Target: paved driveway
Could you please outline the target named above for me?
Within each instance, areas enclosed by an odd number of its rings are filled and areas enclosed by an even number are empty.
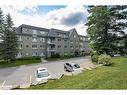
[[[35,81],[35,73],[37,69],[37,68],[41,67],[45,67],[49,70],[49,74],[50,73],[52,77],[56,78],[60,76],[64,73],[64,66],[63,66],[65,62],[72,62],[77,63],[83,68],[93,67],[94,65],[91,63],[90,58],[91,57],[77,57],[79,58],[64,59],[66,60],[55,61],[43,63],[41,63],[37,65],[33,64],[35,65],[29,65],[17,67],[12,67],[8,68],[0,69],[0,85],[10,85],[8,86],[15,85],[20,85],[26,83],[32,82]]]

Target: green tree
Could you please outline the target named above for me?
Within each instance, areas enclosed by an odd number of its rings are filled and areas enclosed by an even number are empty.
[[[88,10],[90,14],[90,16],[88,18],[88,24],[87,22],[88,27],[87,31],[90,38],[90,44],[93,50],[100,54],[104,53],[109,54],[111,54],[113,52],[119,51],[117,43],[118,44],[120,39],[119,38],[121,37],[117,36],[117,34],[118,32],[122,34],[124,34],[124,31],[123,31],[126,27],[127,24],[121,20],[124,20],[125,19],[127,15],[126,14],[126,6],[90,6]]]
[[[2,51],[1,53],[2,49],[3,44],[2,46],[3,37],[4,33],[3,35],[5,29],[4,26],[4,18],[3,13],[0,7],[0,59],[2,56]]]
[[[123,39],[127,37],[123,37],[125,36],[125,32],[124,31],[127,27],[127,21],[126,23],[127,13],[127,5],[121,5],[123,6],[118,5],[120,6],[116,5],[118,6],[110,6],[110,10],[109,8],[110,12],[110,15],[113,17],[110,29],[112,32],[119,33],[119,36],[118,34],[116,41],[117,39],[116,43],[117,41],[117,52],[121,54],[122,54],[126,53],[124,52],[125,46],[126,45],[123,45],[127,43],[123,43],[126,41]],[[120,36],[121,34],[122,36]]]
[[[10,15],[9,13],[6,17],[5,22],[5,28],[4,35],[2,43],[3,47],[2,52],[2,56],[5,61],[9,63],[14,60],[15,60],[17,52],[17,39],[15,29],[13,28],[13,24],[12,20],[10,16]]]
[[[96,52],[100,54],[104,53],[108,54],[112,49],[113,45],[111,42],[111,40],[113,41],[115,38],[114,39],[111,39],[113,35],[110,33],[109,32],[110,25],[112,17],[110,15],[110,11],[109,11],[107,6],[92,6],[94,7],[89,7],[90,16],[88,18],[88,24],[87,22],[88,27],[87,31],[90,38],[90,44],[93,50],[98,51]],[[115,35],[113,36],[115,37]]]

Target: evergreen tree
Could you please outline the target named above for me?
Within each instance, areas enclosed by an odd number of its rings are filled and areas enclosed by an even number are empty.
[[[4,27],[4,18],[3,13],[0,7],[0,59],[2,56],[2,47],[3,45],[2,44],[4,32],[5,28]]]
[[[15,29],[13,28],[13,24],[12,20],[10,16],[10,15],[9,13],[6,17],[5,22],[5,27],[4,36],[3,43],[2,56],[5,61],[9,63],[14,60],[15,60],[15,59],[17,52],[17,39]]]
[[[110,31],[117,32],[118,34],[118,31],[120,35],[123,35],[121,36],[116,37],[118,38],[117,41],[118,45],[117,46],[117,52],[121,53],[119,54],[123,54],[126,52],[124,51],[126,48],[126,38],[125,31],[124,31],[127,27],[127,20],[126,22],[127,16],[127,5],[121,5],[123,6],[118,5],[120,6],[116,5],[118,6],[110,6],[110,11],[112,18],[113,16],[113,21],[111,22],[113,22],[110,28],[112,30]]]
[[[113,44],[110,42],[113,42],[115,39],[115,35],[111,34],[109,31],[111,21],[112,17],[110,15],[110,11],[109,11],[107,6],[91,6],[93,7],[89,7],[89,11],[91,15],[89,16],[87,26],[88,24],[88,28],[87,31],[90,38],[90,44],[93,50],[98,51],[96,52],[100,54],[104,53],[109,54],[110,52],[111,51],[112,51]],[[114,36],[114,39],[112,39],[112,36]]]
[[[122,34],[124,34],[123,30],[125,29],[127,24],[124,22],[120,20],[122,20],[126,19],[127,15],[126,14],[126,6],[90,6],[88,12],[89,10],[90,15],[88,19],[88,24],[87,22],[88,27],[87,31],[90,38],[90,44],[93,50],[97,51],[97,53],[101,54],[103,53],[110,54],[119,50],[118,47],[119,40],[122,39],[116,35],[118,32]]]

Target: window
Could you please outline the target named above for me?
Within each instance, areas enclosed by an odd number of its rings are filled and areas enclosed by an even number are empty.
[[[44,31],[40,31],[41,34],[45,34],[45,32]]]
[[[58,45],[58,48],[61,48],[61,45]]]
[[[30,45],[26,45],[27,49],[29,46]]]
[[[40,45],[40,48],[44,49],[44,45]]]
[[[77,64],[74,64],[73,67],[76,69],[81,67]]]
[[[71,49],[73,49],[73,46],[70,46]]]
[[[27,32],[29,30],[26,28],[22,28],[22,32]]]
[[[30,54],[26,53],[26,57],[27,56]]]
[[[59,41],[61,41],[60,37],[58,40]]]
[[[66,34],[63,34],[64,39],[66,36]]]
[[[18,36],[18,40],[21,41],[23,41],[23,37],[22,36]]]
[[[32,38],[32,42],[37,42],[37,38],[33,37],[35,38]]]
[[[66,42],[67,42],[67,39],[63,40]]]
[[[44,55],[43,51],[40,55],[40,56],[44,56]]]
[[[67,48],[67,46],[64,46],[64,48]]]
[[[83,38],[83,41],[85,41],[85,38]]]
[[[76,38],[76,35],[74,35],[74,38]]]
[[[40,42],[41,41],[45,42],[45,38],[40,38]]]
[[[36,35],[37,35],[37,30],[32,30],[33,34]]]
[[[22,44],[20,44],[19,47],[19,49],[22,49]]]
[[[37,49],[37,45],[32,45],[33,50],[34,49]]]
[[[22,53],[19,52],[17,55],[17,58],[21,58],[22,57]]]
[[[29,40],[29,37],[27,37],[27,40]]]
[[[73,43],[72,39],[70,42],[71,43]]]
[[[57,33],[58,36],[61,34]]]
[[[37,56],[37,52],[33,52],[32,55],[33,56]]]
[[[44,71],[46,72],[40,72],[38,73],[37,71],[37,78],[42,78],[50,76],[49,75],[48,71]]]

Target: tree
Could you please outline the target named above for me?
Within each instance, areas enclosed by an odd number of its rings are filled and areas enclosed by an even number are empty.
[[[117,52],[121,54],[122,54],[126,53],[124,51],[126,47],[124,44],[126,44],[124,38],[127,38],[123,36],[125,36],[125,31],[124,30],[126,29],[127,25],[127,20],[126,22],[127,14],[127,6],[125,5],[119,6],[121,5],[117,6],[119,5],[115,6],[110,6],[109,11],[110,9],[110,15],[113,17],[112,22],[110,29],[110,31],[117,33],[118,33],[117,38]]]
[[[9,63],[14,60],[15,60],[15,59],[17,52],[17,39],[15,29],[13,28],[13,24],[12,20],[10,16],[10,15],[9,13],[6,17],[5,22],[5,28],[4,35],[2,43],[3,47],[2,52],[2,56],[4,60],[8,63]]]
[[[88,24],[88,28],[87,31],[90,38],[90,44],[93,50],[97,51],[97,53],[101,54],[105,53],[107,54],[112,50],[113,44],[112,45],[111,40],[114,41],[114,39],[112,39],[112,35],[113,36],[110,32],[109,34],[109,29],[112,17],[110,15],[110,11],[109,11],[107,6],[95,6],[93,7],[94,6],[90,7],[89,11],[91,15],[89,16],[87,26]],[[114,36],[115,38],[115,35]]]
[[[117,45],[119,38],[117,35],[118,32],[124,34],[123,29],[125,29],[125,28],[127,24],[125,22],[119,21],[126,18],[127,17],[126,13],[126,9],[124,12],[123,10],[127,8],[125,7],[127,6],[90,6],[88,10],[90,14],[90,16],[88,18],[88,24],[87,22],[88,27],[87,31],[90,38],[90,44],[93,50],[97,52],[99,54],[104,54],[102,53],[111,54],[112,52],[116,52],[118,49],[118,45]]]
[[[4,18],[3,13],[0,7],[0,59],[2,56],[1,57],[2,51],[1,53],[2,49],[2,45],[3,37],[4,33],[3,35],[4,31],[4,28],[5,30],[4,25]]]

